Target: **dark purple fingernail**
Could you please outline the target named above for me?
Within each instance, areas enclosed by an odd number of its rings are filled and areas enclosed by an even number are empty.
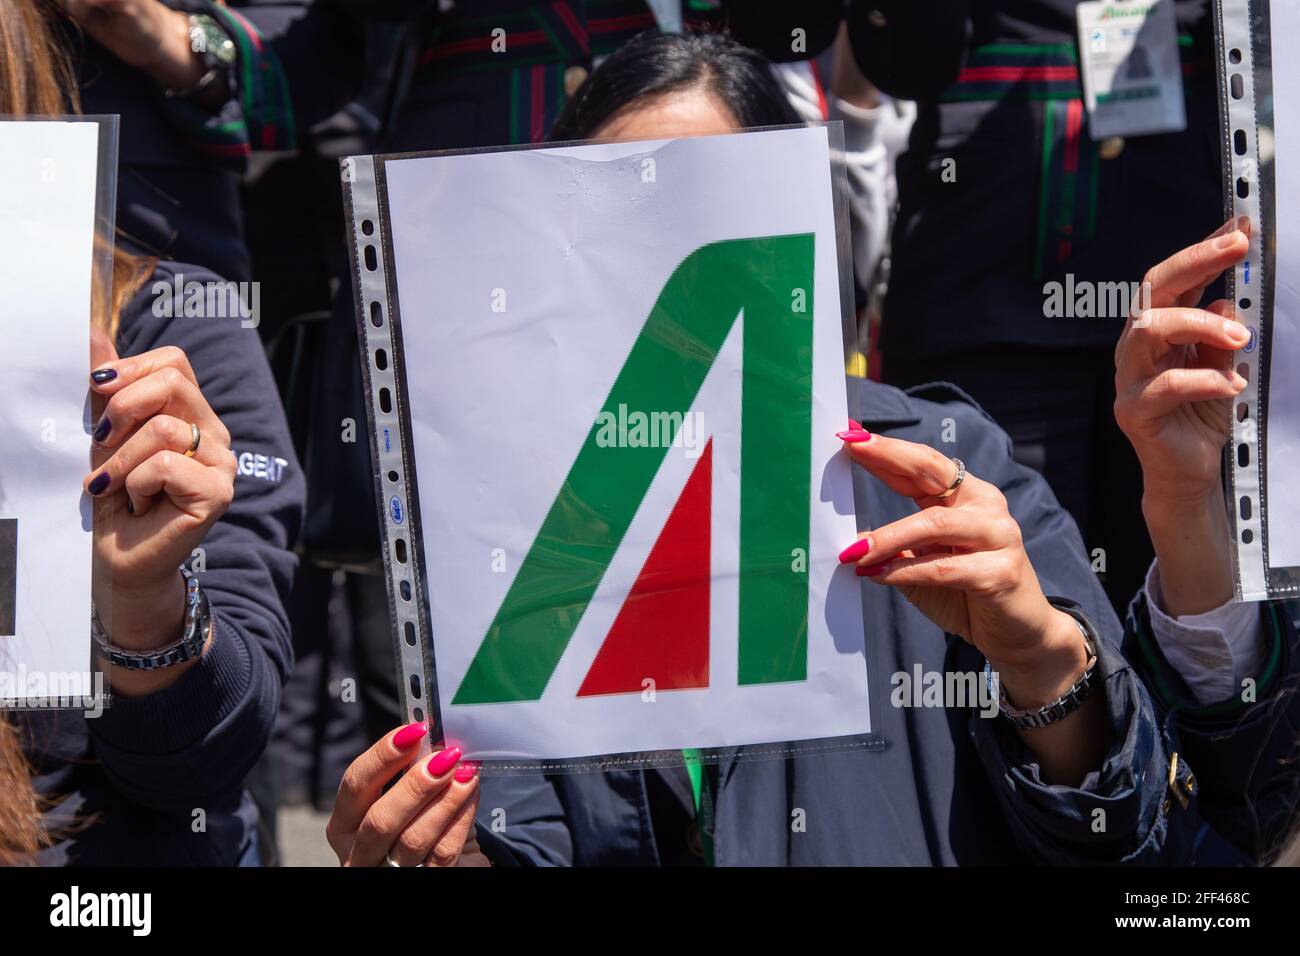
[[[102,493],[108,486],[110,482],[110,476],[106,473],[99,473],[90,483],[87,489],[90,495],[96,496]]]
[[[114,380],[119,375],[116,369],[106,368],[93,371],[90,376],[93,383],[101,385]]]
[[[96,442],[103,442],[109,435],[112,427],[109,419],[105,416],[98,424],[92,434],[92,439]]]

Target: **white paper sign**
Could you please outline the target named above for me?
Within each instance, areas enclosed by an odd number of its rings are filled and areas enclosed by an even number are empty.
[[[827,129],[815,127],[683,140],[386,160],[384,167],[439,695],[446,736],[473,758],[559,759],[636,751],[778,742],[866,733],[870,730],[860,584],[836,554],[857,536],[849,464],[835,435],[847,422],[840,300]]]
[[[1275,178],[1274,224],[1276,251],[1269,384],[1266,455],[1267,535],[1268,565],[1275,568],[1300,567],[1300,496],[1296,492],[1297,464],[1300,460],[1300,383],[1296,373],[1300,366],[1300,226],[1293,215],[1300,205],[1300,61],[1288,54],[1285,47],[1300,31],[1300,6],[1293,3],[1271,3],[1270,8],[1272,44]]]
[[[80,486],[89,466],[89,442],[85,426],[98,125],[88,122],[0,121],[0,346],[0,604],[0,701],[20,706],[32,698],[80,698],[92,695],[90,635],[91,553],[90,515]]]

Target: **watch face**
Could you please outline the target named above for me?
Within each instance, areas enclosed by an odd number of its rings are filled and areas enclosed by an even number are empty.
[[[192,16],[190,31],[191,48],[195,53],[209,56],[222,65],[228,65],[234,62],[237,52],[234,42],[212,17],[202,14]]]

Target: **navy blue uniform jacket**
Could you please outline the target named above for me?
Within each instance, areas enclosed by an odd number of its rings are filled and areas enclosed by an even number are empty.
[[[876,709],[886,748],[879,752],[843,751],[786,760],[723,758],[718,767],[715,850],[718,865],[885,865],[1175,863],[1187,861],[1199,821],[1198,788],[1183,758],[1173,788],[1167,783],[1171,757],[1180,745],[1178,720],[1159,710],[1120,650],[1121,628],[1097,583],[1078,531],[1038,474],[1013,462],[1007,435],[951,385],[926,386],[908,393],[863,380],[850,402],[856,416],[869,430],[940,447],[1004,491],[1046,595],[1075,601],[1102,636],[1099,665],[1105,692],[1108,738],[1104,760],[1078,787],[1048,785],[1006,721],[959,709],[893,707],[888,700],[889,676],[899,671],[980,671],[983,657],[961,639],[945,634],[890,588],[873,592],[866,625],[872,691],[884,703]],[[661,856],[649,820],[645,770],[566,775],[485,777],[478,819],[479,841],[495,863],[657,865]],[[885,524],[916,508],[858,469],[872,525]],[[1248,816],[1246,786],[1213,807],[1223,830]],[[1247,721],[1231,751],[1258,752],[1269,732],[1268,721]],[[1295,643],[1289,623],[1283,628],[1286,644]],[[1208,751],[1223,757],[1227,747]]]

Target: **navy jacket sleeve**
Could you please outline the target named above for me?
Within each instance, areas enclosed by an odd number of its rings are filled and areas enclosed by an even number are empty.
[[[1280,848],[1295,826],[1300,801],[1300,771],[1296,770],[1300,749],[1300,695],[1295,692],[1300,678],[1300,643],[1294,622],[1295,602],[1261,603],[1260,613],[1270,648],[1264,669],[1253,686],[1243,687],[1241,696],[1211,705],[1199,705],[1152,636],[1148,607],[1140,594],[1131,607],[1126,648],[1164,715],[1176,725],[1182,754],[1195,776],[1190,785],[1198,797],[1201,814],[1213,829],[1253,860],[1264,860]]]
[[[174,299],[176,273],[186,282],[215,282],[215,277],[196,267],[162,267],[125,312],[117,348],[121,354],[136,354],[169,345],[185,350],[206,398],[230,431],[239,466],[233,503],[203,541],[201,561],[189,561],[209,598],[215,630],[208,654],[173,685],[155,694],[134,698],[117,696],[99,719],[87,721],[94,750],[114,787],[137,803],[161,809],[191,808],[201,799],[217,799],[236,794],[269,738],[292,657],[286,602],[296,565],[292,548],[302,517],[304,489],[278,396],[255,328],[242,328],[239,318],[185,317],[183,303]]]
[[[241,0],[237,5],[240,14],[255,26],[284,70],[296,129],[301,132],[330,116],[358,92],[362,81],[365,44],[364,24],[359,14],[364,7],[335,0]]]
[[[187,13],[205,13],[217,20],[236,45],[237,59],[227,73],[232,96],[216,110],[201,107],[182,97],[158,98],[162,110],[190,143],[214,161],[241,170],[251,150],[289,150],[297,147],[299,135],[343,107],[360,89],[363,78],[366,22],[394,15],[393,7],[405,12],[412,4],[371,0],[369,5],[352,0],[233,0],[228,4],[213,0],[166,0],[171,6]]]
[[[486,777],[481,782],[481,794],[476,821],[476,833],[480,847],[495,866],[566,866],[574,864],[574,848],[566,811],[552,778],[540,775]],[[579,807],[576,812],[585,812],[585,808]]]
[[[1161,728],[1152,698],[1121,652],[1122,628],[1094,575],[1087,551],[1073,521],[1058,503],[1042,476],[1012,460],[1010,439],[995,423],[951,385],[914,388],[909,395],[941,403],[942,417],[962,437],[961,446],[970,472],[998,486],[1007,498],[1009,510],[1020,526],[1026,550],[1046,595],[1083,613],[1098,638],[1098,670],[1105,696],[1108,743],[1100,766],[1076,787],[1044,783],[1039,765],[1005,720],[970,716],[969,731],[1017,842],[1032,860],[1057,865],[1128,862],[1151,863],[1180,862],[1188,851],[1196,822],[1190,808],[1165,809],[1169,759],[1175,745],[1172,727]]]

